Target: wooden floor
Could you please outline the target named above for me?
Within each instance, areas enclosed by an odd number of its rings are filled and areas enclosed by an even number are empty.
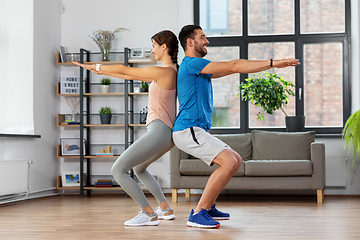
[[[231,220],[221,221],[220,229],[203,229],[187,227],[186,222],[191,209],[196,207],[199,196],[192,196],[190,202],[186,202],[184,197],[180,195],[179,202],[172,205],[177,218],[171,221],[162,221],[159,226],[136,227],[124,227],[123,222],[135,216],[140,209],[132,199],[121,196],[96,196],[80,198],[79,196],[58,196],[25,201],[14,204],[0,206],[0,239],[4,240],[13,239],[45,239],[49,240],[56,239],[158,239],[166,240],[185,239],[193,240],[198,239],[215,240],[230,239],[319,239],[360,239],[360,198],[326,197],[323,205],[316,204],[316,196],[304,198],[294,197],[221,197],[217,203],[218,209],[231,213]],[[155,198],[149,197],[150,204],[156,206]],[[167,196],[168,200],[171,201],[171,197]]]

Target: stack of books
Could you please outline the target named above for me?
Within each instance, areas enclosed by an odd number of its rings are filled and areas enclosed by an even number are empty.
[[[111,179],[98,179],[96,183],[95,182],[95,187],[113,187],[113,184]]]
[[[61,122],[61,125],[80,125],[80,122],[73,122],[70,120],[66,120],[63,122]]]

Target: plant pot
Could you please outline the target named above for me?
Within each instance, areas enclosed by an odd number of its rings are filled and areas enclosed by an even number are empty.
[[[104,93],[109,93],[110,87],[110,85],[101,85],[101,92]]]
[[[148,88],[140,88],[140,92],[148,92]]]
[[[304,131],[305,123],[305,116],[287,116],[285,117],[286,123],[286,128],[287,132],[302,132]]]
[[[101,125],[102,124],[110,124],[111,120],[112,114],[100,114]]]

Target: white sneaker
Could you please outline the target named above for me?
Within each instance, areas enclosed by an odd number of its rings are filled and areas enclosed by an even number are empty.
[[[176,216],[174,215],[172,207],[169,208],[165,210],[163,210],[159,207],[157,208],[156,208],[155,212],[160,220],[172,220],[176,218]]]
[[[151,226],[158,225],[160,222],[156,213],[153,214],[155,215],[148,215],[146,212],[142,211],[137,216],[132,219],[125,222],[124,225],[129,226]]]

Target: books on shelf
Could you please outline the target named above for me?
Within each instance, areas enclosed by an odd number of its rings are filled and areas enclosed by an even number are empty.
[[[65,121],[60,123],[62,125],[80,125],[80,122],[73,122]]]
[[[95,187],[113,187],[113,185],[112,180],[108,179],[98,179],[96,183],[95,181]]]

